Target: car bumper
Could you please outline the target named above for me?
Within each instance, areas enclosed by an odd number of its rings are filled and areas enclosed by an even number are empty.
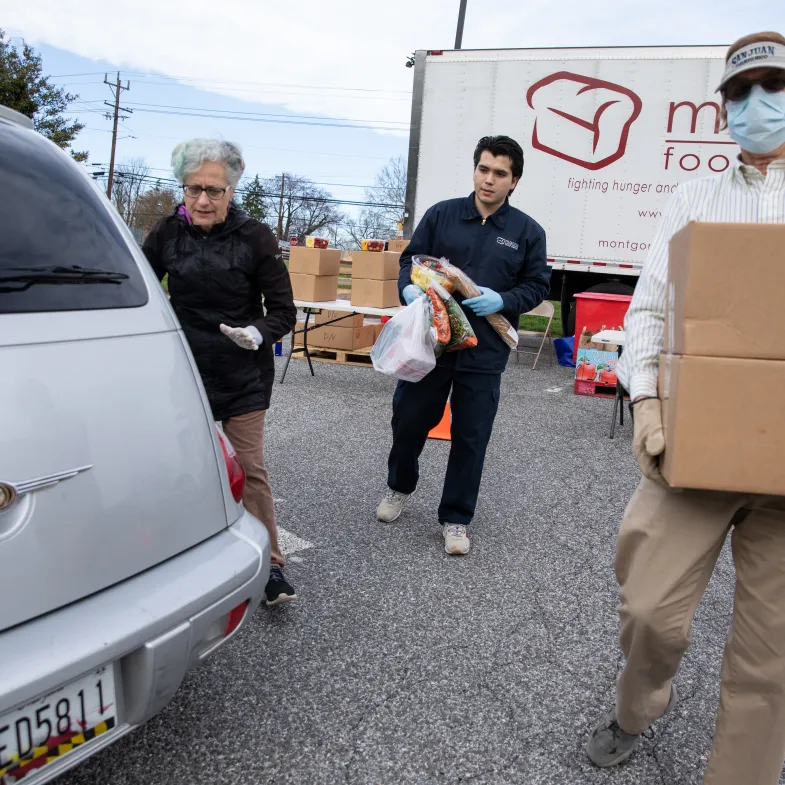
[[[188,671],[236,633],[224,637],[222,624],[230,612],[247,601],[248,606],[239,629],[247,622],[262,600],[269,573],[270,548],[268,534],[260,522],[244,510],[242,518],[221,533],[158,566],[85,599],[0,634],[0,714],[18,707],[100,666],[114,663],[117,676],[118,727],[24,780],[31,783],[44,783],[112,742],[162,709],[171,699]]]

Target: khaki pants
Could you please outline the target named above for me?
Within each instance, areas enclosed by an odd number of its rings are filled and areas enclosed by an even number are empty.
[[[235,449],[246,474],[246,483],[242,501],[246,508],[263,523],[269,534],[272,565],[284,566],[285,558],[279,546],[273,495],[265,465],[263,445],[264,427],[266,410],[261,410],[230,418],[222,423],[224,430]]]
[[[736,574],[733,622],[724,653],[720,699],[713,748],[703,785],[777,785],[785,756],[785,497],[746,496],[728,493],[666,490],[644,478],[629,504],[620,531],[615,569],[620,586],[621,645],[627,661],[617,686],[617,720],[627,733],[641,733],[664,712],[669,700],[671,684],[690,639],[691,624],[729,530],[732,530],[732,550]]]

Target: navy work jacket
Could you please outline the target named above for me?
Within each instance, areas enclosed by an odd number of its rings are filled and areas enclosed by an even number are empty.
[[[547,264],[545,231],[533,219],[507,202],[486,220],[481,217],[472,194],[468,197],[448,200],[433,205],[424,215],[400,259],[399,292],[411,283],[411,260],[413,255],[426,255],[445,258],[465,272],[478,286],[487,287],[499,293],[504,303],[502,314],[517,328],[520,315],[538,306],[548,294],[551,273]],[[478,338],[477,347],[442,354],[437,363],[442,366],[451,366],[462,371],[486,373],[501,373],[506,366],[510,349],[485,318],[476,316],[470,308],[464,307],[464,311]],[[454,296],[460,304],[463,299],[457,291]]]

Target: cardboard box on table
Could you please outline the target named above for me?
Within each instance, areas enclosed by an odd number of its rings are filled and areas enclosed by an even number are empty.
[[[672,487],[760,494],[785,495],[785,309],[781,301],[785,284],[785,226],[765,224],[717,224],[691,223],[672,238],[670,246],[664,352],[660,358],[659,394],[662,399],[666,449],[661,462],[662,474]]]
[[[338,293],[338,275],[330,276],[319,276],[290,273],[292,287],[294,299],[309,302],[327,302],[336,300]]]
[[[400,253],[354,251],[352,255],[352,279],[397,280],[400,269]]]
[[[401,253],[406,249],[409,244],[409,240],[400,240],[397,239],[388,241],[388,251],[395,253]]]
[[[289,273],[317,276],[335,276],[339,275],[341,260],[341,251],[337,249],[321,249],[298,246],[290,247],[289,268]]]
[[[351,304],[361,307],[390,308],[400,306],[397,278],[393,280],[352,279]]]

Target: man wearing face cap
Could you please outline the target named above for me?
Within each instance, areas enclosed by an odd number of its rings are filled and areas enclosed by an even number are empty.
[[[616,704],[591,732],[586,753],[598,767],[614,766],[628,758],[649,726],[676,704],[678,697],[673,681],[690,639],[691,622],[730,531],[737,582],[732,627],[725,646],[720,701],[713,746],[703,785],[778,785],[785,755],[785,498],[671,489],[662,478],[658,464],[665,447],[657,379],[658,358],[663,346],[669,239],[690,221],[785,223],[785,36],[770,32],[745,36],[730,47],[719,90],[730,136],[742,149],[739,157],[724,173],[691,181],[679,187],[663,216],[626,318],[627,344],[618,368],[619,379],[630,392],[634,410],[633,451],[644,475],[626,510],[618,541],[615,572],[620,586],[621,647],[627,661],[617,683]]]

